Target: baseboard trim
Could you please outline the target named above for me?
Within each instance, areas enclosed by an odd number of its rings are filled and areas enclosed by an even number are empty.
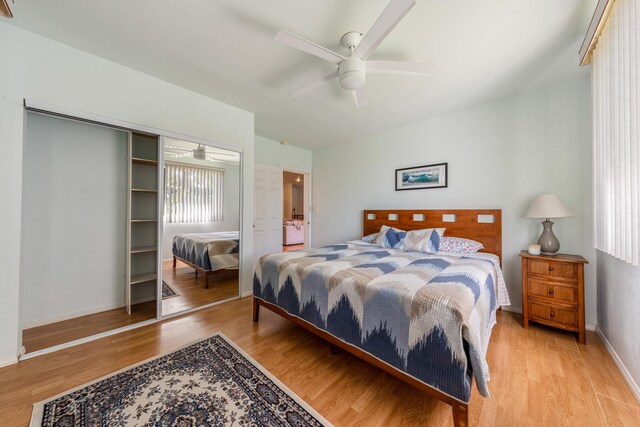
[[[611,356],[620,371],[625,379],[636,399],[640,402],[640,388],[631,375],[611,344],[606,337],[600,328],[596,326],[595,331],[602,341],[605,347]]]
[[[0,368],[14,364],[18,363],[18,357],[15,355],[3,355],[5,356],[0,356]]]
[[[248,297],[253,296],[253,291],[246,291],[241,294],[241,298],[245,298]]]
[[[509,306],[502,306],[501,308],[506,311],[515,313],[522,314],[523,312],[521,307]]]

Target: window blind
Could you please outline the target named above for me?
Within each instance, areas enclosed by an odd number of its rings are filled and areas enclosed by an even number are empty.
[[[618,0],[614,5],[593,54],[591,79],[592,87],[593,178],[594,218],[594,247],[636,266],[640,264],[640,154],[639,145],[640,111],[639,52],[640,42],[640,0]]]
[[[193,223],[216,222],[223,220],[224,170],[171,163],[165,163],[165,202],[164,221],[168,223]]]

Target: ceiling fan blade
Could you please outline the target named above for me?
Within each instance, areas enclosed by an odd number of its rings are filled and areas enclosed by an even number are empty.
[[[372,73],[398,74],[405,75],[430,75],[432,70],[435,68],[435,64],[431,63],[418,63],[394,61],[385,61],[369,60],[367,63],[367,72]]]
[[[320,58],[335,64],[338,64],[346,58],[332,51],[296,35],[283,30],[280,30],[275,37],[276,41]]]
[[[310,92],[332,80],[338,77],[338,70],[335,71],[317,80],[302,87],[291,93],[294,98],[298,98]]]
[[[353,96],[356,107],[363,107],[367,105],[368,103],[368,97],[364,87],[357,90],[355,90],[351,91]]]
[[[363,59],[367,59],[372,53],[415,4],[415,0],[391,0],[391,1],[368,32],[361,41],[355,50],[354,55]]]

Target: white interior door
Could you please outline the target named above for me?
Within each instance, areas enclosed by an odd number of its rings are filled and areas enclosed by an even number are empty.
[[[282,168],[256,163],[254,173],[254,259],[256,264],[263,255],[282,251],[282,236],[283,172]]]

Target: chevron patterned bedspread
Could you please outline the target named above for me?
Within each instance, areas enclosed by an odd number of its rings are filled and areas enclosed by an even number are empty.
[[[217,271],[215,270],[238,268],[239,242],[239,231],[231,231],[229,232],[195,233],[181,234],[174,236],[172,246],[172,251],[174,255],[183,259],[206,270]]]
[[[488,396],[489,369],[485,357],[498,305],[509,303],[497,256],[484,253],[464,255],[437,255],[386,248],[358,241],[354,241],[309,250],[274,254],[261,257],[254,276],[254,296],[274,304],[342,340],[363,350],[425,383],[463,402],[469,402],[473,374],[480,394]]]

